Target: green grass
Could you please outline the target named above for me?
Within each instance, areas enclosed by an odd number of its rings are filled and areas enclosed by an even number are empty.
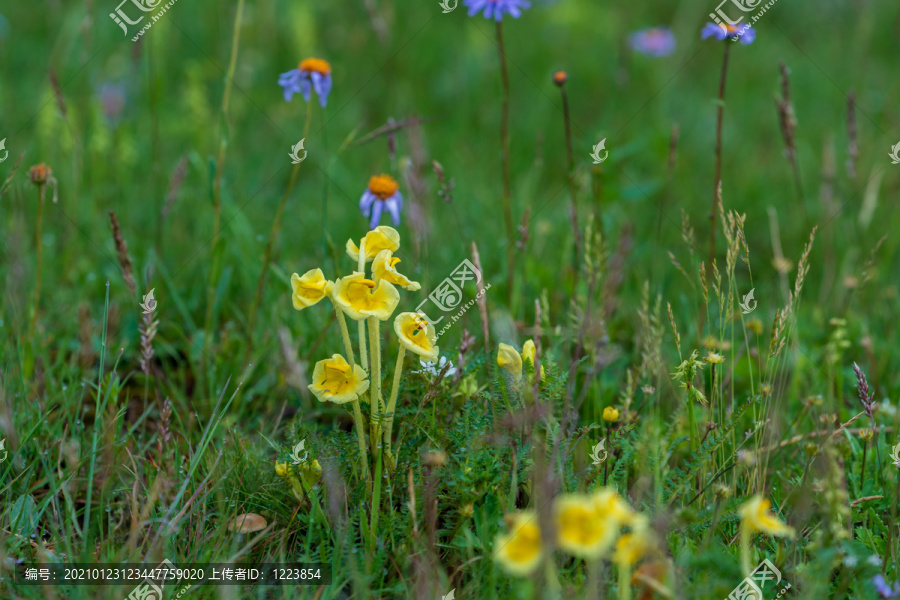
[[[745,215],[729,269],[725,221],[716,222],[717,293],[710,273],[705,297],[699,274],[708,255],[722,44],[698,39],[714,2],[615,4],[580,1],[541,2],[503,25],[510,79],[510,158],[516,239],[504,227],[500,129],[502,92],[493,23],[459,9],[443,15],[437,2],[246,2],[234,37],[238,3],[179,1],[135,45],[109,18],[114,2],[0,6],[0,132],[10,156],[0,166],[0,241],[0,436],[9,455],[0,465],[0,598],[125,598],[132,585],[49,587],[15,584],[12,573],[26,564],[53,561],[93,563],[324,562],[333,570],[331,586],[194,588],[184,598],[439,598],[455,587],[456,598],[624,598],[618,570],[607,558],[595,567],[556,550],[531,577],[510,577],[492,556],[506,514],[535,509],[543,525],[554,495],[613,487],[650,522],[658,545],[645,559],[677,598],[725,599],[742,578],[739,506],[762,493],[797,532],[796,538],[753,537],[752,563],[768,557],[792,586],[785,597],[878,598],[872,577],[898,581],[898,471],[889,457],[898,437],[898,218],[894,206],[900,182],[887,154],[897,141],[896,5],[779,0],[757,23],[757,40],[731,49],[724,108],[722,168],[723,211]],[[484,275],[490,343],[486,354],[479,306],[471,306],[438,342],[460,372],[438,383],[421,373],[416,358],[407,356],[393,426],[397,464],[370,490],[361,476],[351,406],[320,402],[306,389],[317,361],[345,351],[330,301],[298,312],[291,308],[290,275],[318,268],[331,280],[354,271],[343,245],[369,230],[357,204],[371,174],[393,174],[404,195],[399,268],[423,289],[403,291],[396,313],[414,310],[477,246]],[[308,55],[329,60],[335,83],[326,108],[284,101],[276,79]],[[538,336],[547,377],[538,387],[514,384],[496,365],[498,343],[521,345]],[[287,201],[252,331],[247,327],[273,222],[293,169],[287,154],[307,128],[305,159]],[[551,74],[567,71],[580,234],[591,248],[574,249],[561,96]],[[789,69],[802,203],[785,152],[775,103],[782,60]],[[627,50],[628,33],[658,23],[670,25],[679,39],[674,55],[656,60]],[[33,336],[38,196],[29,168],[49,164],[56,182],[44,188],[40,302]],[[294,489],[274,469],[300,440],[323,470]],[[149,378],[141,369],[141,297],[154,287],[158,304]],[[398,343],[391,320],[381,327],[382,398],[390,397]],[[721,352],[725,362],[700,368],[687,389],[675,374],[695,350]],[[859,401],[853,363],[859,364],[877,404],[871,441],[859,435],[872,424]],[[224,524],[249,511],[264,516],[270,527],[260,534],[234,534]],[[136,296],[125,281],[108,212],[115,212],[132,266]],[[423,120],[396,133],[394,157],[384,136],[366,136],[389,121]],[[451,203],[441,199],[432,160],[454,181]],[[122,89],[121,112],[103,106],[104,84]],[[591,448],[606,437],[607,468],[591,464]],[[605,137],[610,159],[594,166],[588,152]],[[855,94],[855,159],[847,119],[850,91]],[[515,288],[507,289],[506,252],[515,247]],[[745,316],[737,305],[752,288],[759,307]],[[608,405],[622,413],[610,430],[601,415]],[[677,155],[669,170],[671,132],[678,125]],[[221,229],[213,239],[217,187]],[[799,264],[809,269],[795,295]],[[800,259],[816,226],[808,260]]]

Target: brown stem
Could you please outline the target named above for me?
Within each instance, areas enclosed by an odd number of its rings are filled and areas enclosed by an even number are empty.
[[[36,280],[34,306],[30,327],[29,335],[29,339],[33,340],[39,308],[41,286],[42,264],[42,216],[44,200],[44,184],[38,185],[39,201],[37,210],[36,225]]]

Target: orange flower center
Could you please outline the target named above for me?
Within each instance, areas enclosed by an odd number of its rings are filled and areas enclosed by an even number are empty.
[[[299,70],[307,72],[316,72],[325,75],[331,74],[331,65],[326,60],[315,58],[307,58],[300,62],[299,66]]]
[[[368,186],[370,192],[380,199],[384,200],[392,196],[398,191],[399,187],[398,183],[390,176],[382,174],[382,175],[371,177]]]

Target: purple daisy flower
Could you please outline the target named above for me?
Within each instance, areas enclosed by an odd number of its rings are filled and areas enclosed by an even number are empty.
[[[629,42],[632,49],[643,54],[656,57],[668,56],[674,52],[676,45],[676,39],[674,33],[669,29],[665,27],[655,27],[637,31],[631,34],[629,38]]]
[[[526,0],[464,0],[464,5],[469,7],[468,16],[475,16],[479,11],[483,13],[484,18],[498,21],[502,20],[504,12],[510,14],[513,18],[517,18],[521,16],[521,10],[530,8],[530,3]]]
[[[281,74],[279,78],[279,85],[284,88],[284,99],[289,102],[295,93],[301,93],[305,101],[309,102],[311,91],[315,91],[319,98],[321,106],[326,107],[327,99],[332,87],[331,66],[327,61],[315,58],[309,58],[302,61],[297,69]]]
[[[750,25],[732,25],[710,23],[705,24],[701,32],[701,39],[706,39],[712,37],[719,41],[730,39],[735,42],[739,39],[742,44],[746,45],[750,44],[755,40],[756,32]]]
[[[403,204],[403,198],[399,191],[399,185],[392,177],[383,174],[371,177],[367,188],[360,200],[360,209],[365,217],[370,217],[370,229],[375,229],[379,224],[383,210],[387,209],[391,216],[394,226],[399,226],[400,220],[400,214]]]

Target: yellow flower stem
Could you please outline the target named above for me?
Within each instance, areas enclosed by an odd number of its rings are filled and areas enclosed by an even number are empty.
[[[386,410],[388,416],[384,436],[384,440],[386,447],[386,452],[388,460],[389,468],[392,469],[396,466],[396,462],[391,453],[391,438],[394,416],[403,366],[403,362],[405,357],[405,347],[400,344],[397,360],[395,367],[392,391]]]
[[[375,546],[377,536],[377,530],[380,507],[381,484],[382,476],[382,459],[381,444],[377,442],[374,450],[376,458],[374,489],[372,498],[371,517],[371,522],[369,530],[369,553],[370,559],[374,556]]]
[[[371,416],[370,421],[370,441],[373,453],[380,439],[380,427],[377,422],[381,404],[381,382],[380,337],[378,329],[378,319],[374,317],[369,317],[368,321],[369,327],[369,338],[371,358],[370,391]]]
[[[365,320],[360,320],[358,323],[358,332],[360,352],[360,360],[362,368],[368,371],[369,367],[368,367],[366,343],[365,330]],[[365,274],[365,238],[363,238],[360,243],[359,249],[358,266],[358,272]]]
[[[631,570],[628,566],[621,564],[618,567],[618,596],[619,600],[631,600],[631,590],[630,586]]]
[[[343,311],[337,303],[333,303],[338,320],[345,348],[345,351],[351,367],[355,365],[355,360],[345,315]]]
[[[367,483],[367,490],[371,484],[371,476],[368,465],[368,460],[364,430],[364,424],[359,400],[357,396],[353,401],[354,420],[362,462],[363,477]]]

